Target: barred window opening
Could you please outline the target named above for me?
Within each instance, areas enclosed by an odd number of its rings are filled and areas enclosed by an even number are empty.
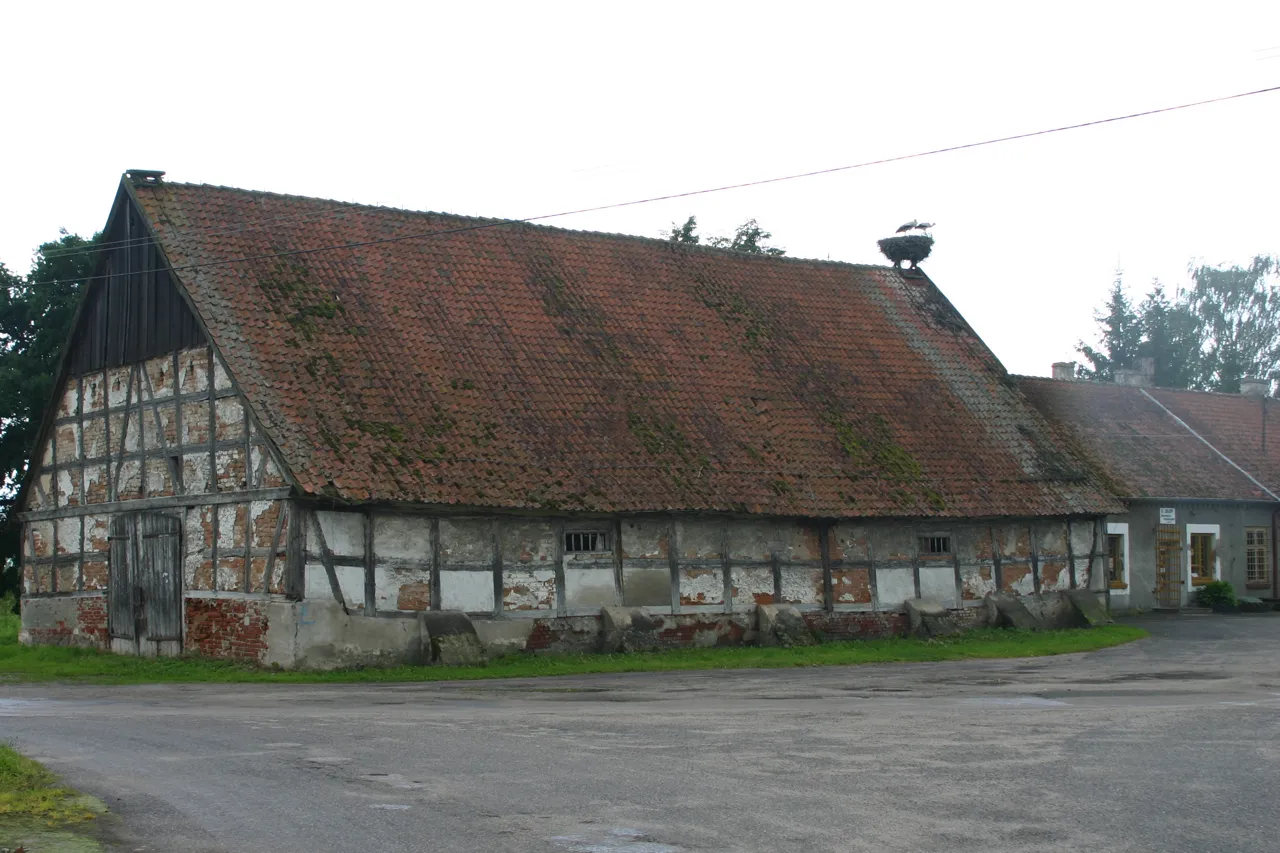
[[[934,557],[950,556],[952,552],[950,536],[921,536],[919,540],[919,552],[921,556]]]
[[[582,553],[601,552],[609,550],[606,533],[601,531],[566,531],[565,536],[565,553]]]

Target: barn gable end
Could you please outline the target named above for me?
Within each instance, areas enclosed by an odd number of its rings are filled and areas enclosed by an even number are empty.
[[[34,627],[33,640],[119,645],[152,652],[180,649],[182,638],[147,634],[158,627],[127,623],[131,594],[172,601],[178,610],[189,610],[196,598],[227,592],[283,595],[289,591],[285,556],[288,537],[288,473],[193,309],[125,183],[118,194],[104,234],[105,249],[86,288],[60,366],[58,383],[22,491],[24,592],[37,622],[42,607],[74,611],[73,618],[54,618],[47,628]],[[174,530],[182,545],[163,569],[136,561],[150,547],[141,530]],[[186,612],[157,614],[142,607],[155,624],[184,624]],[[114,542],[116,529],[138,531],[135,544]],[[111,562],[126,563],[135,558],[129,577],[112,571]],[[119,601],[105,600],[115,586]]]

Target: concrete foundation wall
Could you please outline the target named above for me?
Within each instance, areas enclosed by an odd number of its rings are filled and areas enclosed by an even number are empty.
[[[283,668],[326,669],[368,666],[422,665],[432,663],[426,616],[377,617],[361,612],[347,612],[335,601],[296,601],[273,597],[202,594],[185,598],[184,649],[189,653]],[[601,613],[513,619],[488,615],[469,619],[480,648],[489,658],[518,653],[594,653],[607,651]],[[177,651],[109,639],[106,627],[106,600],[101,594],[29,599],[24,604],[22,642],[107,648],[125,654],[169,654]],[[649,613],[645,644],[652,649],[749,645],[757,643],[755,605],[728,613]],[[910,624],[904,611],[838,610],[803,610],[804,622],[819,640],[873,639],[907,635]],[[1026,596],[1024,603],[1048,627],[1074,627],[1077,619],[1061,593]],[[983,627],[993,622],[990,608],[984,606],[953,608],[951,615],[962,628]]]

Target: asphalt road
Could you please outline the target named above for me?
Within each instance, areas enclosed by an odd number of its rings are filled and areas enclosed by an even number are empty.
[[[657,853],[737,851],[1266,851],[1280,846],[1280,618],[1265,616],[1187,616],[1142,621],[1154,638],[1090,655],[1008,661],[716,673],[593,676],[506,682],[394,686],[298,686],[0,687],[0,735],[109,803],[119,818],[120,850],[158,851],[484,851],[565,853]]]

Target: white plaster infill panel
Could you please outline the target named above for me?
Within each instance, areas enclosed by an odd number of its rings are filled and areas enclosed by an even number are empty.
[[[363,608],[365,600],[364,587],[364,568],[356,566],[337,565],[335,570],[347,607],[352,610]],[[308,563],[305,567],[304,598],[328,601],[334,600],[327,572],[323,565],[318,563]]]
[[[921,591],[921,598],[936,600],[945,607],[950,608],[956,607],[956,587],[954,566],[948,565],[921,565],[919,570]]]
[[[1130,546],[1129,527],[1128,523],[1117,523],[1107,522],[1107,534],[1124,536],[1122,550],[1124,563],[1122,577],[1125,588],[1111,591],[1112,596],[1128,596],[1130,580]]]
[[[315,516],[324,534],[325,543],[334,556],[363,558],[365,549],[364,540],[364,517],[363,513],[324,511],[316,511]],[[309,522],[306,526],[306,546],[309,553],[318,555],[320,551],[320,544],[315,534],[314,525]],[[359,599],[363,600],[363,592]]]
[[[915,598],[915,588],[913,570],[909,567],[899,567],[895,568],[876,568],[876,606],[882,610],[897,610],[902,608],[905,600]]]
[[[612,568],[580,568],[569,564],[564,570],[567,607],[570,611],[597,612],[601,607],[614,606],[618,603],[615,576]]]
[[[398,515],[374,515],[374,546],[375,556],[380,559],[429,560],[432,553],[431,520],[424,516]]]
[[[480,612],[491,613],[494,609],[494,589],[492,573],[481,571],[440,571],[441,609],[476,613]]]
[[[1196,534],[1211,534],[1213,538],[1213,557],[1212,580],[1221,580],[1220,554],[1220,524],[1195,524],[1187,523],[1183,546],[1184,553],[1183,562],[1183,589],[1184,603],[1190,600],[1190,596],[1194,594],[1191,575],[1191,535]]]

